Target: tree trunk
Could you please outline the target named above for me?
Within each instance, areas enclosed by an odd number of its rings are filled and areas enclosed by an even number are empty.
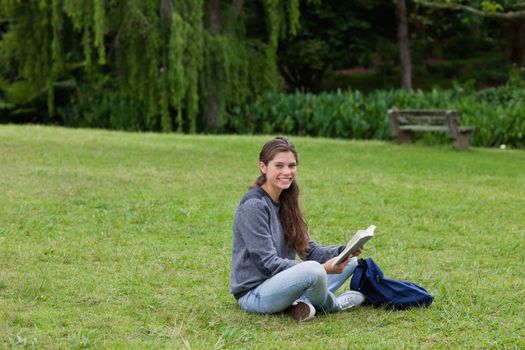
[[[221,30],[221,5],[220,0],[210,0],[209,3],[210,25],[211,33],[214,35],[219,35]]]
[[[518,20],[510,21],[504,25],[507,43],[506,52],[507,56],[512,63],[518,64],[522,64],[525,53],[525,20],[521,19]]]
[[[406,4],[405,0],[398,0],[397,4],[396,13],[398,21],[398,42],[400,53],[400,60],[401,82],[402,87],[407,90],[412,90],[412,75],[409,42],[408,24],[407,15]]]
[[[234,10],[235,18],[237,18],[239,16],[241,11],[244,4],[244,0],[234,0],[233,7],[234,5]]]
[[[212,82],[210,86],[208,86],[208,90],[206,103],[204,107],[204,117],[206,124],[206,129],[213,131],[217,130],[220,125],[220,115],[219,94],[217,82]],[[220,0],[209,0],[210,30],[212,35],[220,35],[221,29],[221,14],[220,7],[221,5]]]

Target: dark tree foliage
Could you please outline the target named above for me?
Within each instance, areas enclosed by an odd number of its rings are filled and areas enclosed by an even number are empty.
[[[396,2],[378,0],[346,1],[325,0],[301,2],[300,28],[297,35],[281,41],[279,47],[278,65],[289,92],[294,90],[316,92],[357,86],[369,90],[380,88],[388,89],[400,87],[400,49],[397,37]],[[471,79],[484,81],[480,84],[496,85],[506,80],[508,65],[501,66],[499,59],[504,51],[515,57],[519,40],[504,39],[517,37],[511,29],[516,29],[508,23],[451,9],[435,9],[419,5],[412,1],[407,1],[408,26],[415,87],[432,85],[433,76],[437,75],[442,78],[439,83],[457,78],[468,79],[467,75],[471,74]],[[486,57],[493,53],[495,58],[490,60],[502,68],[501,72],[477,70],[468,63],[464,66],[459,62],[446,62],[450,60],[465,60]],[[367,73],[362,78],[354,71]],[[369,79],[370,88],[364,79]],[[458,74],[464,68],[465,74]]]
[[[302,91],[317,91],[320,81],[327,72],[357,65],[366,67],[372,64],[374,57],[382,55],[379,51],[381,43],[387,40],[395,40],[396,25],[394,11],[395,7],[391,1],[379,0],[339,1],[335,0],[325,0],[301,3],[300,29],[296,36],[288,37],[279,44],[279,67],[285,79],[289,89],[298,89]]]

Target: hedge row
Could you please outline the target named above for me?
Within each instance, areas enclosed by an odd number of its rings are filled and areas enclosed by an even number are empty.
[[[317,94],[299,93],[290,94],[276,93],[268,94],[244,107],[234,109],[228,121],[230,131],[253,134],[266,133],[316,136],[320,137],[385,140],[390,138],[387,110],[391,108],[430,109],[455,109],[460,110],[463,125],[475,125],[477,129],[470,142],[474,146],[490,147],[504,144],[525,149],[525,88],[521,87],[504,86],[475,92],[453,91],[409,92],[401,90],[379,91],[366,95],[356,91]],[[443,135],[433,135],[425,135],[425,139],[435,143],[443,140]]]

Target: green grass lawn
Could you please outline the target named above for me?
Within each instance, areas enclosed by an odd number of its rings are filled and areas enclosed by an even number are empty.
[[[236,205],[258,173],[257,162],[261,146],[270,137],[220,136],[195,136],[130,133],[31,126],[0,126],[0,348],[60,348],[279,349],[506,348],[525,349],[525,151],[474,148],[461,153],[448,146],[430,147],[373,142],[294,138],[300,157],[298,181],[302,189],[302,204],[314,239],[323,244],[343,244],[357,230],[375,223],[377,237],[368,243],[363,256],[372,256],[388,277],[416,282],[435,294],[434,304],[428,309],[396,311],[363,307],[297,324],[285,315],[253,315],[240,311],[229,291],[231,224]]]

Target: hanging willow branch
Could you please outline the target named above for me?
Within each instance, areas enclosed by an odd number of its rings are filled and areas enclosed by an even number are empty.
[[[8,103],[29,104],[45,97],[49,116],[56,115],[64,124],[130,129],[188,132],[193,133],[206,128],[202,117],[205,100],[211,88],[217,91],[219,120],[226,124],[228,111],[266,91],[276,89],[280,82],[276,61],[277,42],[280,37],[295,33],[299,16],[299,0],[255,0],[249,3],[244,0],[124,0],[120,1],[100,0],[87,1],[77,0],[0,0],[0,17],[8,21],[8,30],[0,41],[1,62],[0,73]],[[246,38],[245,18],[266,18],[266,31]],[[63,92],[56,89],[61,81],[76,81],[73,91]],[[212,21],[205,15],[212,4],[220,16]],[[57,94],[70,93],[67,104],[57,105]],[[264,13],[248,13],[262,9]]]

